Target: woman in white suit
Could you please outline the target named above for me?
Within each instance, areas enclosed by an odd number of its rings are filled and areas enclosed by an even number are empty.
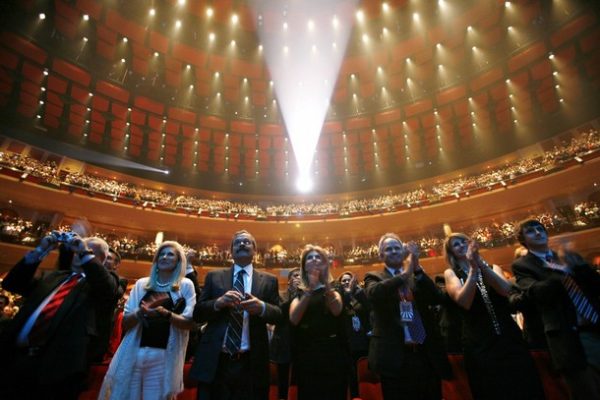
[[[193,325],[192,317],[196,300],[194,286],[191,280],[184,277],[187,263],[183,248],[178,242],[166,241],[160,245],[154,257],[150,277],[141,278],[136,283],[125,306],[123,322],[123,329],[126,333],[121,344],[111,362],[100,392],[99,399],[130,400],[153,400],[174,399],[178,393],[183,392],[183,377],[184,359],[190,331]]]

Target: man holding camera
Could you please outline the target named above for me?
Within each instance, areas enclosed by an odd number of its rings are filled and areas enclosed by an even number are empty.
[[[108,245],[100,238],[81,238],[75,233],[54,232],[44,238],[36,249],[27,253],[11,270],[3,281],[4,289],[24,296],[26,300],[9,327],[3,332],[0,342],[0,356],[4,362],[5,370],[0,383],[0,398],[6,399],[27,398],[61,399],[76,399],[83,386],[90,361],[105,349],[108,332],[101,332],[102,327],[109,328],[118,286],[118,277],[103,266],[108,252]],[[42,260],[42,259],[61,242],[73,253],[70,270],[59,270],[40,278],[34,277]]]
[[[269,380],[269,345],[266,324],[275,324],[281,316],[279,304],[278,284],[275,276],[254,269],[252,263],[256,249],[256,241],[248,231],[240,231],[234,234],[231,246],[234,265],[230,268],[209,272],[205,279],[205,285],[196,307],[194,318],[200,322],[207,322],[206,329],[197,348],[195,360],[190,372],[190,377],[199,381],[198,398],[215,400],[224,399],[267,399]]]

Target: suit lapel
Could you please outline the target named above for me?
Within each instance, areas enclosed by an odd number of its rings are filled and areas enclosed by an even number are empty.
[[[253,272],[252,280],[251,289],[250,293],[258,297],[258,291],[260,287],[261,281],[262,283],[262,276],[259,272],[254,269]]]
[[[42,279],[38,284],[39,285],[34,291],[32,296],[25,304],[17,315],[13,324],[10,324],[11,327],[14,327],[16,332],[20,331],[27,320],[31,315],[48,296],[65,278],[68,273],[57,273]]]
[[[223,277],[224,281],[222,284],[223,287],[225,292],[232,289],[233,287],[233,276],[234,266],[232,265],[231,267],[224,271]]]
[[[83,291],[86,284],[85,277],[79,280],[76,286],[72,288],[65,299],[58,309],[56,315],[52,319],[51,325],[48,328],[49,334],[54,331],[59,324],[63,317],[68,314],[71,309],[74,305],[83,301]]]

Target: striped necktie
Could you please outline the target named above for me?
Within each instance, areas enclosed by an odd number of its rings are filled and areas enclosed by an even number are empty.
[[[243,310],[237,306],[230,309],[229,323],[226,334],[225,349],[227,353],[233,355],[239,352],[241,347],[243,324]],[[242,294],[245,294],[244,286],[244,282],[243,278],[246,270],[241,269],[237,274],[236,279],[233,286],[233,290],[235,290]]]
[[[586,320],[595,325],[600,319],[598,312],[588,299],[572,276],[565,272],[562,282],[578,314]],[[546,261],[552,265],[554,258],[552,255],[546,255]]]
[[[593,324],[596,324],[599,320],[599,316],[598,312],[590,302],[574,279],[569,275],[565,275],[563,279],[563,284],[579,315]]]
[[[414,294],[410,289],[406,288],[399,288],[398,291],[400,298],[404,301],[408,301],[411,303],[412,313],[412,321],[405,323],[411,338],[410,338],[412,342],[419,344],[423,344],[426,338],[426,332],[422,321],[414,300]],[[395,276],[401,274],[401,269],[397,269],[393,272]]]
[[[81,272],[70,276],[55,293],[54,295],[41,311],[30,332],[28,338],[30,345],[38,345],[44,341],[46,334],[54,316],[55,316],[65,299],[71,291],[77,284],[82,276]]]

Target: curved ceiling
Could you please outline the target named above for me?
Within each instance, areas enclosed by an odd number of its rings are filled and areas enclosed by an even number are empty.
[[[257,30],[282,36],[281,16],[271,13],[268,0],[255,0],[256,11],[245,1],[56,0],[51,2],[17,1],[2,3],[3,30],[0,36],[0,98],[5,133],[39,141],[61,153],[61,144],[66,142],[172,173],[145,175],[153,179],[230,193],[287,194],[294,192],[296,168],[276,90]],[[600,76],[600,31],[598,3],[593,1],[475,1],[441,0],[436,2],[363,0],[358,5],[349,42],[335,84],[311,169],[317,193],[330,193],[371,189],[423,178],[489,159],[552,135],[598,115]],[[287,18],[311,21],[312,15],[283,15]],[[119,170],[124,169],[98,158],[95,163]],[[342,8],[354,2],[341,0],[337,4]]]

